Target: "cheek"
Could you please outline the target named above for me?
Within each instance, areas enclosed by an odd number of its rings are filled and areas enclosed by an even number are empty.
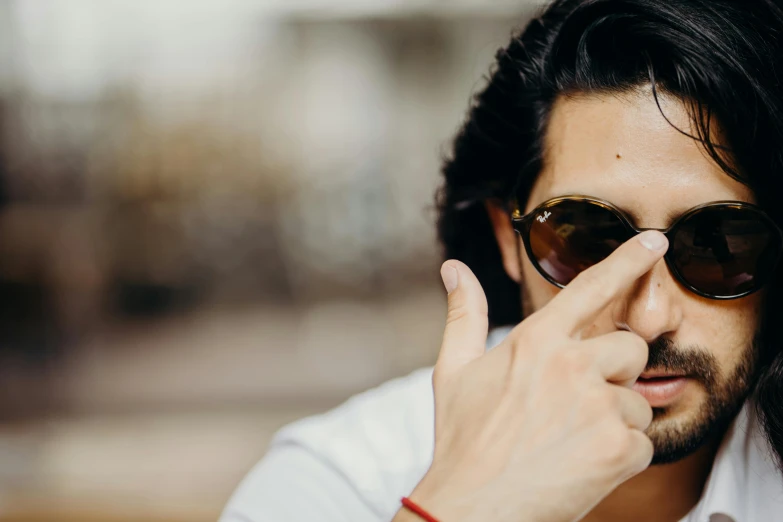
[[[721,373],[725,376],[730,375],[750,348],[758,329],[761,306],[761,291],[748,297],[727,301],[712,301],[700,302],[685,312],[686,319],[679,332],[679,340],[686,344],[696,344],[713,353],[721,367]]]

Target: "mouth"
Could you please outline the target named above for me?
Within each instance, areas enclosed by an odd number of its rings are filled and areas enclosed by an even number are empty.
[[[662,371],[649,371],[641,374],[632,388],[646,398],[651,407],[663,407],[669,405],[681,395],[689,380],[688,376],[681,374],[669,373]]]
[[[681,372],[677,372],[662,370],[650,370],[644,372],[640,374],[639,378],[648,380],[664,378],[670,378],[683,377],[686,375]]]

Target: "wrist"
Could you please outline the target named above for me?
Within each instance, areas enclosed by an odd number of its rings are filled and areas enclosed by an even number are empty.
[[[469,512],[470,508],[469,503],[465,502],[467,496],[455,493],[447,486],[448,482],[430,469],[407,498],[429,514],[439,522],[458,522],[470,520]],[[410,522],[423,522],[423,518],[414,514]]]
[[[393,522],[422,522],[421,518],[404,507],[401,507],[396,514],[392,521]]]

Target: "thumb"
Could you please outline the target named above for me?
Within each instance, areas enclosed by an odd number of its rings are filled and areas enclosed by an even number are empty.
[[[437,365],[441,373],[453,371],[484,354],[488,330],[488,307],[486,297],[478,280],[469,268],[463,262],[448,259],[441,267],[441,276],[448,293],[448,308],[447,319]]]

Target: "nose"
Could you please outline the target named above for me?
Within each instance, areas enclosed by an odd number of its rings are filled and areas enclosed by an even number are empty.
[[[636,281],[622,297],[615,301],[612,313],[615,326],[619,329],[628,330],[635,333],[647,341],[651,342],[662,335],[671,334],[679,328],[682,320],[682,309],[679,297],[682,291],[670,273],[663,259],[647,273]]]

